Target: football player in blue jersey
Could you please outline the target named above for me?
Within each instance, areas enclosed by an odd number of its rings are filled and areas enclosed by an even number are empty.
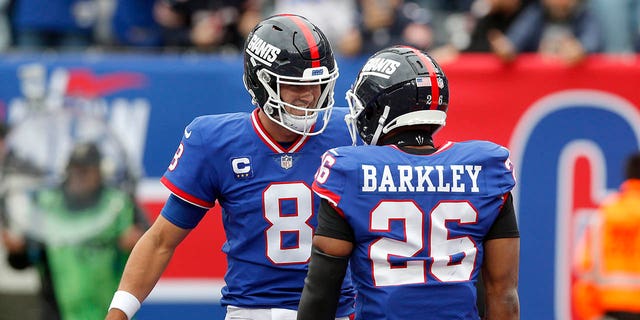
[[[325,151],[333,147],[351,144],[348,131],[342,120],[349,113],[347,108],[334,108],[333,92],[338,70],[330,45],[323,33],[305,18],[295,15],[277,15],[260,22],[247,38],[244,54],[244,84],[257,108],[250,113],[221,114],[198,117],[187,126],[176,153],[161,181],[172,193],[158,218],[133,251],[108,313],[107,319],[129,319],[155,285],[177,246],[198,223],[215,202],[222,208],[223,222],[227,240],[223,247],[228,264],[221,302],[227,309],[226,319],[295,319],[311,252],[311,245],[320,199],[311,190],[314,174]],[[345,319],[353,313],[353,289],[348,279],[342,287],[336,317]]]
[[[356,319],[479,319],[475,284],[481,272],[486,286],[486,319],[519,319],[519,301],[517,289],[519,253],[519,234],[511,193],[515,183],[508,149],[488,141],[449,142],[436,148],[431,137],[445,124],[449,99],[449,83],[440,66],[427,54],[411,47],[399,46],[380,50],[365,63],[347,96],[351,112],[347,120],[354,137],[358,136],[368,145],[333,148],[325,153],[312,187],[314,191],[323,198],[318,216],[318,225],[313,240],[313,250],[297,317],[302,320],[333,319],[341,283],[349,262],[353,281],[358,293],[356,297]]]

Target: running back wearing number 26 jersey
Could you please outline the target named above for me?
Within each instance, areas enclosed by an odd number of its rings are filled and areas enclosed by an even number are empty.
[[[258,121],[258,108],[251,113],[238,113],[198,117],[186,127],[184,135],[174,158],[160,181],[179,197],[199,207],[212,208],[216,200],[222,208],[223,222],[227,240],[222,249],[227,255],[228,267],[225,277],[226,286],[222,290],[222,304],[251,308],[283,308],[297,310],[311,251],[311,242],[316,223],[316,214],[320,200],[311,190],[313,176],[320,164],[322,154],[330,148],[351,144],[350,136],[342,120],[347,111],[343,108],[334,108],[331,120],[323,133],[316,136],[301,137],[285,148],[271,139]],[[353,290],[348,277],[343,286],[343,291],[337,316],[346,316],[353,313]],[[168,220],[179,226],[188,218],[163,213]]]
[[[476,283],[483,260],[483,241],[497,217],[505,200],[504,195],[514,187],[515,183],[508,150],[498,145],[483,140],[455,143],[448,143],[431,155],[419,155],[406,153],[395,146],[366,146],[334,148],[326,153],[312,189],[321,196],[331,202],[353,229],[355,247],[350,258],[352,277],[358,293],[356,300],[356,319],[377,320],[423,319],[479,319],[476,304]]]

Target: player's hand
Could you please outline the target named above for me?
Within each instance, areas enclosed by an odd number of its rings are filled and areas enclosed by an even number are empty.
[[[23,237],[14,234],[7,229],[3,229],[1,232],[2,240],[3,244],[9,253],[21,253],[25,251],[26,247],[26,243]]]
[[[126,315],[125,313],[118,309],[113,308],[115,309],[110,309],[105,319],[106,320],[129,320]]]

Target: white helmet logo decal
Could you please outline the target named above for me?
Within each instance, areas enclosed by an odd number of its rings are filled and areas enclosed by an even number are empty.
[[[273,45],[263,40],[257,36],[253,35],[248,44],[246,49],[246,53],[257,60],[269,66],[276,60],[281,51],[282,50]]]
[[[371,75],[381,77],[387,79],[397,70],[401,63],[397,61],[389,59],[383,58],[372,58],[367,61],[361,72],[362,75]]]

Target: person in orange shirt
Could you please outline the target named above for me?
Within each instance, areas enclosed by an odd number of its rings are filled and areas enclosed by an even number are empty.
[[[577,278],[573,286],[573,306],[577,318],[583,320],[601,319],[622,320],[640,319],[640,152],[628,157],[625,175],[626,179],[621,186],[619,191],[608,198],[601,204],[599,211],[590,222],[584,238],[576,251],[575,268]]]

